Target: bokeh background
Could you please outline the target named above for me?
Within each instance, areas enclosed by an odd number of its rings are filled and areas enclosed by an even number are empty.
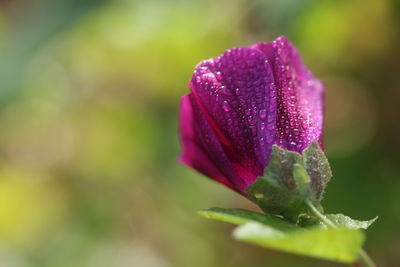
[[[400,260],[400,30],[400,1],[394,0],[278,0],[274,1],[224,0],[183,1],[177,0],[115,1],[81,0],[1,0],[0,5],[0,267],[134,267],[309,266],[342,266],[337,264],[263,249],[235,241],[229,236],[233,226],[203,219],[196,214],[197,210],[213,206],[255,208],[249,201],[176,162],[180,149],[177,134],[177,117],[179,98],[188,91],[187,85],[194,67],[200,60],[212,57],[233,46],[245,46],[260,41],[269,41],[286,34],[299,49],[307,65],[327,86],[326,148],[334,173],[323,203],[328,212],[342,212],[358,219],[369,219],[377,215],[379,219],[368,231],[366,249],[381,266],[400,266]]]

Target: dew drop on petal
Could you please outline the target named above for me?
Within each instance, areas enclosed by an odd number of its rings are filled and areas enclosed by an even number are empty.
[[[265,109],[261,109],[259,112],[259,115],[260,119],[265,119],[267,115],[267,113]]]
[[[230,111],[230,107],[228,101],[224,100],[222,105],[222,109],[226,112],[229,112]]]

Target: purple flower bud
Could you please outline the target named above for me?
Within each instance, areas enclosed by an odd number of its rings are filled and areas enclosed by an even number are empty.
[[[218,57],[203,61],[197,65],[189,85],[192,93],[182,97],[180,116],[180,137],[184,148],[179,161],[195,169],[209,177],[245,195],[244,189],[250,185],[261,175],[268,164],[273,143],[284,149],[301,153],[313,140],[317,140],[322,147],[324,96],[324,85],[313,76],[303,63],[295,47],[283,36],[270,43],[257,43],[249,47],[234,47]]]

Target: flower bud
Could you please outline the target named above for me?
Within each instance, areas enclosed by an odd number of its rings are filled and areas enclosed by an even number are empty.
[[[283,36],[270,43],[257,43],[249,47],[236,47],[228,50],[218,57],[203,61],[197,65],[189,85],[191,93],[182,97],[180,115],[180,134],[183,150],[179,160],[209,177],[243,194],[246,188],[262,175],[264,168],[268,165],[273,145],[277,145],[283,149],[300,153],[315,140],[322,146],[324,97],[324,85],[312,75],[303,63],[295,47]]]

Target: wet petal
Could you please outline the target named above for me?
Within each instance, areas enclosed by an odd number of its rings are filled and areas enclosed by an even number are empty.
[[[193,168],[207,176],[231,188],[237,190],[245,187],[241,178],[234,170],[232,166],[210,126],[201,109],[196,102],[193,103],[191,95],[186,95],[181,99],[180,120],[180,136],[183,146],[183,151],[178,160],[188,166]]]
[[[260,51],[255,49],[239,47],[228,50],[222,55],[214,59],[204,61],[197,66],[190,85],[193,94],[204,109],[207,117],[223,148],[236,170],[245,181],[246,185],[250,185],[256,177],[262,175],[263,170],[268,162],[272,145],[275,141],[276,101],[276,92],[271,68],[266,60],[266,56]]]
[[[324,87],[322,83],[312,75],[303,63],[299,54],[295,47],[288,41],[286,37],[281,37],[271,43],[259,43],[251,46],[263,52],[271,64],[277,89],[277,100],[278,104],[276,141],[278,145],[285,149],[301,152],[315,139],[322,145],[324,98]]]

